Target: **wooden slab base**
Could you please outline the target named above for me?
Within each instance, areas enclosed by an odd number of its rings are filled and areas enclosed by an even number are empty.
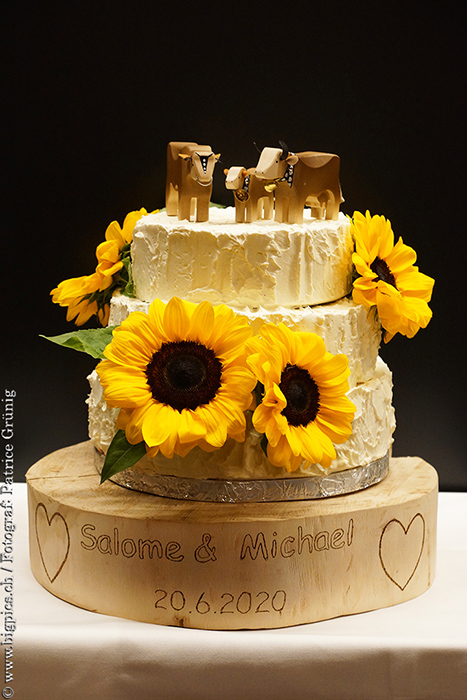
[[[432,467],[417,457],[392,459],[388,478],[362,492],[327,499],[297,502],[229,504],[188,502],[133,492],[107,481],[101,487],[93,462],[93,446],[88,442],[54,452],[35,464],[27,473],[29,505],[31,569],[39,583],[59,598],[92,611],[146,622],[206,629],[254,629],[283,627],[366,611],[401,603],[422,594],[432,583],[435,569],[437,496],[437,474]]]

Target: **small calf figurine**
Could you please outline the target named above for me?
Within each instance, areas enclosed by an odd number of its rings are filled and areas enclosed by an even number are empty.
[[[235,199],[236,218],[236,222],[241,223],[249,223],[258,219],[271,219],[273,214],[274,198],[272,191],[267,191],[264,186],[266,183],[256,177],[254,168],[246,169],[242,166],[234,166],[223,171],[226,176],[225,185],[227,189],[233,190]]]
[[[166,209],[169,216],[178,216],[178,220],[189,219],[196,214],[196,221],[207,221],[209,217],[209,206],[212,189],[212,183],[214,168],[221,154],[214,154],[210,146],[197,144],[193,142],[170,142],[168,146],[167,157]]]
[[[302,223],[304,205],[311,206],[313,217],[337,220],[340,204],[343,200],[339,180],[340,158],[334,154],[309,151],[298,153],[289,152],[287,146],[280,141],[281,148],[267,148],[262,149],[256,169],[256,177],[265,181],[265,187],[275,192],[275,220],[279,222],[294,223]]]

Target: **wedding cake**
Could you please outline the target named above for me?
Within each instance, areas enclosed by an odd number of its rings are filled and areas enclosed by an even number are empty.
[[[226,170],[226,186],[234,190],[236,208],[203,207],[217,157],[209,147],[172,141],[168,150],[167,209],[148,214],[144,209],[127,216],[126,235],[113,233],[114,249],[100,290],[113,290],[96,311],[113,330],[113,338],[102,354],[105,358],[90,376],[89,432],[100,471],[108,456],[104,474],[129,487],[177,497],[201,497],[198,486],[208,478],[207,498],[230,500],[224,493],[213,495],[220,482],[310,479],[308,495],[334,495],[370,485],[386,476],[395,426],[391,372],[378,353],[383,331],[388,339],[397,331],[409,336],[428,323],[432,280],[417,271],[414,251],[399,241],[395,246],[390,222],[380,216],[355,214],[353,220],[339,212],[338,156],[314,152],[290,153],[282,143],[281,149],[265,148],[255,170],[245,171],[239,185],[239,167]],[[255,218],[245,214],[244,201],[250,201],[255,180]],[[219,363],[217,379],[211,378],[208,352]],[[275,193],[276,217],[265,205]],[[125,284],[112,289],[112,281],[123,273]],[[107,250],[97,253],[103,275]],[[63,303],[60,286],[54,292],[54,300]],[[230,326],[238,344],[227,338]],[[168,476],[196,481],[167,481]],[[174,400],[174,392],[181,390],[184,397]],[[204,392],[210,381],[217,386]]]
[[[213,173],[220,156],[209,147],[189,142],[172,142],[168,145],[166,208],[148,213],[145,208],[128,213],[122,225],[112,221],[96,251],[97,263],[93,274],[62,281],[52,292],[53,302],[67,308],[67,319],[80,326],[96,318],[101,327],[75,330],[48,340],[90,354],[98,363],[89,378],[89,440],[52,452],[30,468],[27,474],[31,569],[39,583],[56,596],[88,610],[151,623],[208,629],[265,629],[307,623],[398,604],[424,593],[434,580],[436,544],[437,474],[419,457],[392,457],[391,448],[395,426],[391,372],[379,354],[396,334],[411,338],[429,323],[433,280],[417,270],[415,251],[394,235],[390,222],[382,215],[340,213],[339,158],[333,154],[308,151],[293,153],[285,146],[263,149],[254,169],[234,164],[223,172],[235,206],[221,207],[210,203]]]
[[[144,216],[138,222],[133,233],[132,253],[135,299],[120,294],[112,297],[109,324],[119,326],[134,311],[147,313],[150,303],[158,298],[167,301],[176,296],[197,304],[204,301],[226,304],[240,318],[245,319],[255,335],[259,335],[264,324],[283,324],[294,331],[318,334],[331,354],[346,354],[350,367],[348,399],[356,406],[351,435],[343,444],[336,447],[336,455],[328,469],[304,460],[299,467],[290,472],[271,463],[261,446],[262,435],[251,425],[251,410],[244,442],[237,442],[230,437],[218,450],[209,453],[196,446],[185,456],[166,457],[161,453],[152,458],[144,458],[138,467],[149,477],[154,473],[196,478],[225,479],[257,479],[306,476],[334,472],[370,464],[388,454],[395,425],[392,403],[392,381],[390,371],[378,355],[381,332],[375,313],[350,299],[353,243],[350,232],[350,223],[343,214],[336,222],[307,219],[303,225],[280,224],[265,220],[250,224],[235,224],[233,208],[212,209],[209,222],[201,223],[175,220],[164,212]],[[119,408],[107,406],[98,376],[96,371],[90,377],[92,390],[88,400],[90,438],[100,454],[106,452],[115,434]]]

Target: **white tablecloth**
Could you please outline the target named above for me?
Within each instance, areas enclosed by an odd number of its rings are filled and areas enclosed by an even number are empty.
[[[262,631],[204,631],[166,627],[129,621],[97,614],[77,608],[54,597],[38,584],[29,569],[28,554],[26,484],[16,484],[14,513],[14,612],[17,623],[13,647],[13,679],[8,684],[0,677],[0,695],[5,686],[14,690],[15,700],[81,700],[94,697],[100,700],[146,699],[223,700],[353,699],[444,700],[467,698],[467,494],[441,493],[439,503],[437,574],[433,586],[419,598],[391,608],[292,628]]]

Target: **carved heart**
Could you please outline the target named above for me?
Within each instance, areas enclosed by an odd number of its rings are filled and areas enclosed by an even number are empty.
[[[406,528],[397,518],[389,521],[384,528],[381,535],[379,545],[379,554],[382,567],[385,573],[391,581],[403,591],[411,580],[420,562],[425,540],[425,520],[421,514],[417,513]]]
[[[42,503],[38,503],[35,514],[35,524],[36,536],[41,560],[48,578],[51,583],[53,583],[62,570],[67,559],[70,547],[70,539],[68,527],[65,518],[57,511],[49,518],[46,506]]]

